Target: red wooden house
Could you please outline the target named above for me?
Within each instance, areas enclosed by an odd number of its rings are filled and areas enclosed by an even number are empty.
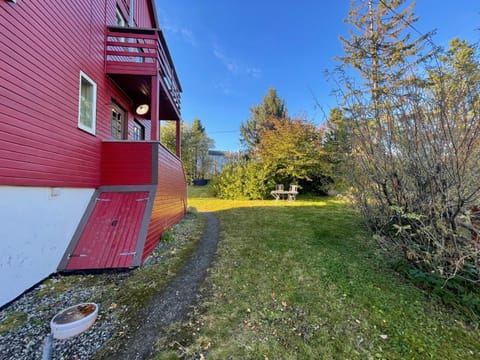
[[[0,0],[0,287],[0,306],[52,273],[61,270],[112,268],[127,268],[140,265],[156,246],[163,231],[180,220],[186,212],[186,180],[180,159],[180,85],[171,56],[157,18],[154,0],[108,0],[86,1]],[[159,120],[177,121],[177,151],[172,155],[159,141]]]

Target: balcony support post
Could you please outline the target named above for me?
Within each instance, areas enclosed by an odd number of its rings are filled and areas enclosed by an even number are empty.
[[[160,92],[158,75],[154,75],[151,79],[151,102],[150,106],[151,112],[151,140],[159,140],[159,90]]]
[[[176,123],[176,155],[180,160],[181,156],[181,120],[177,120]]]

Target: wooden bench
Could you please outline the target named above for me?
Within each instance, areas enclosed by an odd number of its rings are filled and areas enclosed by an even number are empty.
[[[290,188],[288,192],[287,193],[289,202],[290,201],[295,201],[298,194],[298,185],[290,185]]]
[[[285,198],[289,201],[295,201],[298,194],[298,185],[290,185],[290,187],[288,191],[284,190],[284,188],[283,184],[277,184],[275,190],[271,191],[271,195],[276,199],[274,200],[279,200]]]

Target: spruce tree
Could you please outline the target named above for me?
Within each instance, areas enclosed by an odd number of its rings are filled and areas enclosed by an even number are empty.
[[[260,133],[266,128],[272,128],[273,124],[272,119],[284,119],[287,115],[287,111],[284,100],[279,97],[275,88],[270,88],[268,94],[264,96],[262,103],[254,106],[250,109],[251,115],[249,119],[245,123],[241,124],[240,130],[241,132],[241,141],[243,145],[249,153],[253,153],[260,141]]]
[[[345,22],[349,27],[349,38],[340,37],[345,55],[337,58],[341,63],[342,69],[352,68],[357,71],[363,81],[361,85],[356,84],[354,94],[358,96],[358,90],[369,94],[372,101],[374,112],[378,112],[385,96],[400,86],[405,79],[406,73],[419,62],[424,61],[424,57],[420,55],[424,47],[426,39],[432,34],[428,33],[412,39],[412,28],[418,19],[413,12],[415,1],[406,6],[406,0],[353,0],[348,16]],[[347,97],[354,93],[346,93]]]

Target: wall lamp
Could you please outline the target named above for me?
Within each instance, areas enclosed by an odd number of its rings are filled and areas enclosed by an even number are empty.
[[[145,115],[149,110],[149,105],[147,104],[140,104],[136,109],[136,114],[139,115]]]

